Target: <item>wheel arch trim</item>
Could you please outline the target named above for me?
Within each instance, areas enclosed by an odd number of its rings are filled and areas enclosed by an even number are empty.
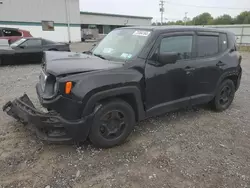
[[[137,86],[125,86],[123,87],[115,88],[103,91],[96,93],[89,98],[84,108],[83,112],[83,116],[87,115],[92,112],[95,107],[95,106],[99,101],[113,97],[118,97],[123,95],[132,94],[136,102],[137,110],[138,120],[142,120],[145,119],[145,112],[141,94],[141,92]]]

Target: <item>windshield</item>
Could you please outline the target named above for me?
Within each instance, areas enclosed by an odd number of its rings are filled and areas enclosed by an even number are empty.
[[[25,38],[21,38],[23,39],[20,39],[12,43],[10,46],[13,47],[19,46],[21,44],[25,41],[27,40]]]
[[[138,54],[145,44],[150,34],[150,31],[145,30],[131,29],[118,29],[109,33],[93,50],[93,54],[99,56],[100,56],[106,59],[114,59],[124,61],[130,59]]]

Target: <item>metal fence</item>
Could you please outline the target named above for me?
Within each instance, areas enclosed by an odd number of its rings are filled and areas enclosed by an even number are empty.
[[[236,38],[238,45],[243,45],[241,46],[247,45],[245,46],[250,46],[250,24],[245,24],[247,25],[213,25],[207,26],[205,27],[219,28],[217,29],[227,30],[233,32],[236,36]]]

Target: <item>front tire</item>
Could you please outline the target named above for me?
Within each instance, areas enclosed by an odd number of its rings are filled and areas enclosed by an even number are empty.
[[[116,99],[102,103],[102,106],[96,113],[93,120],[93,124],[90,131],[89,138],[95,147],[104,148],[108,148],[116,146],[121,144],[125,141],[132,131],[135,123],[135,114],[133,109],[128,103],[122,100]]]
[[[215,97],[212,102],[212,106],[214,110],[220,112],[226,110],[230,106],[234,99],[235,93],[235,86],[233,81],[229,79],[226,79],[228,80],[223,81],[221,85],[220,85],[218,89]]]

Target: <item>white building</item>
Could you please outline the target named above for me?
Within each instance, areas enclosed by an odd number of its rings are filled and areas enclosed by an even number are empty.
[[[41,37],[52,40],[57,41],[69,41],[74,42],[81,41],[81,29],[85,28],[94,27],[98,28],[100,34],[106,34],[113,29],[117,27],[125,26],[140,25],[151,25],[152,17],[144,17],[123,15],[109,14],[86,12],[81,12],[80,14],[79,0],[0,0],[0,27],[6,27],[17,28],[27,30],[35,37]]]
[[[72,42],[81,40],[80,33],[80,19],[79,0],[0,0],[0,27],[9,27],[22,29],[30,31],[33,36],[38,37],[42,37],[56,41],[67,41],[71,40]],[[70,23],[70,32],[68,32],[68,23]],[[42,28],[42,22],[44,26]]]
[[[152,17],[147,17],[137,16],[127,15],[111,14],[103,13],[85,12],[81,12],[80,15],[81,24],[81,28],[91,28],[95,27],[98,28],[100,34],[105,34],[109,33],[112,29],[119,27],[130,26],[137,26],[139,25],[144,26],[151,25],[151,23]]]

